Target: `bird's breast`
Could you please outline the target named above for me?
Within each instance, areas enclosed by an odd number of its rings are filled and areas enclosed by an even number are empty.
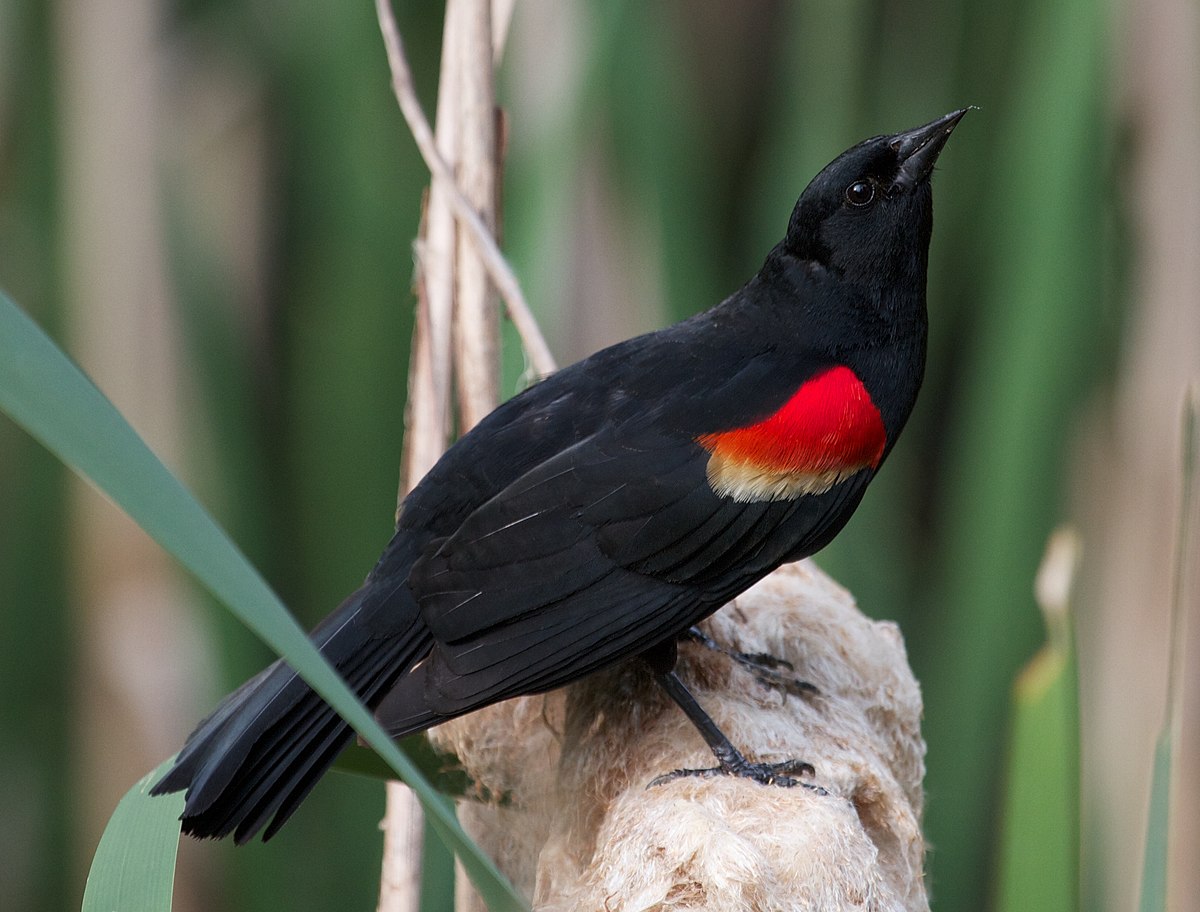
[[[742,502],[771,501],[823,493],[862,469],[878,467],[886,446],[886,431],[879,411],[859,377],[848,367],[838,365],[804,382],[776,412],[753,424],[727,431],[699,436],[696,441],[711,453],[706,470],[709,484],[717,494]]]

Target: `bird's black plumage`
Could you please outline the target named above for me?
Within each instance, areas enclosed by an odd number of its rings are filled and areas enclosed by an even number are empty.
[[[929,177],[934,161],[963,110],[914,130],[864,141],[841,155],[814,178],[795,206],[787,232],[754,278],[720,305],[671,327],[615,345],[553,375],[506,402],[456,443],[404,500],[395,535],[365,583],[313,632],[314,641],[394,736],[408,734],[504,698],[553,689],[621,659],[660,648],[782,563],[812,554],[830,541],[848,520],[910,414],[923,375],[926,339],[925,271],[933,215]],[[226,699],[196,730],[155,792],[187,790],[183,829],[196,836],[269,837],[284,822],[350,739],[351,731],[285,664],[276,663]]]

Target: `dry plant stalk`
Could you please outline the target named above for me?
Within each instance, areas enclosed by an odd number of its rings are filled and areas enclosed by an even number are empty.
[[[455,121],[457,125],[457,184],[492,236],[495,231],[498,176],[494,74],[492,46],[491,0],[456,0],[447,7],[447,34],[454,41],[459,77],[455,102]],[[457,402],[461,426],[464,431],[487,415],[498,405],[499,325],[493,290],[486,268],[469,236],[457,230],[453,277],[455,287],[453,333]]]
[[[410,371],[405,443],[400,490],[402,497],[433,465],[449,443],[453,418],[451,377],[456,378],[458,424],[464,431],[496,407],[498,392],[498,319],[493,282],[499,284],[538,373],[553,371],[554,362],[494,238],[498,178],[494,68],[512,9],[511,1],[497,2],[499,27],[493,21],[492,0],[450,0],[446,10],[435,134],[430,128],[419,103],[394,18],[386,0],[377,0],[377,12],[385,41],[397,99],[433,175],[417,244],[417,314]],[[423,821],[420,807],[411,791],[399,783],[388,783],[385,838],[379,912],[409,912],[419,907]]]
[[[439,145],[419,103],[396,23],[386,0],[375,0],[392,75],[394,93],[420,152],[435,179],[445,187],[454,215],[469,233],[493,283],[503,299],[507,313],[518,333],[534,374],[545,377],[556,369],[554,359],[525,299],[515,275],[500,251],[497,242],[457,185],[452,167],[444,158]],[[441,98],[448,88],[443,82],[439,87],[439,125],[441,121]],[[447,11],[448,20],[456,0],[450,0]],[[493,40],[503,42],[503,37],[494,36]],[[507,0],[496,0],[505,5]]]

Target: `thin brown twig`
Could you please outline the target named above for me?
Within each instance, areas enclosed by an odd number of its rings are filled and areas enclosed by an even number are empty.
[[[387,0],[376,0],[377,13],[391,71],[393,91],[424,160],[436,180],[443,182],[457,218],[467,227],[491,278],[505,303],[507,311],[521,339],[534,372],[539,376],[550,375],[556,368],[556,363],[519,286],[518,282],[491,233],[458,186],[451,170],[438,151],[432,130],[419,101],[392,10]]]

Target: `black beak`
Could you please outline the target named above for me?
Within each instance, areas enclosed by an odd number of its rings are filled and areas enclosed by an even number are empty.
[[[903,192],[908,190],[927,179],[941,151],[954,128],[970,108],[963,108],[917,128],[893,136],[888,144],[898,155],[898,169],[891,190]]]

